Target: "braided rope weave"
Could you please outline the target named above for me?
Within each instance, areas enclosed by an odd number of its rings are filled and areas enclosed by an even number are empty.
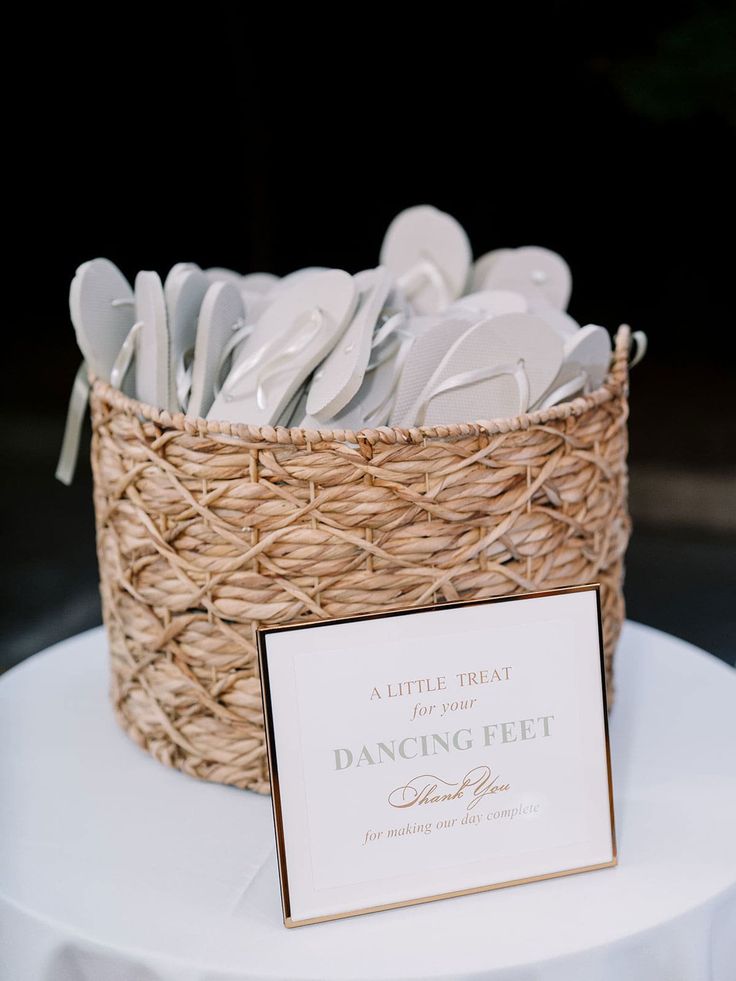
[[[103,610],[110,641],[113,703],[121,725],[135,741],[163,763],[205,779],[268,793],[269,786],[255,640],[258,626],[500,595],[593,581],[601,582],[607,683],[612,696],[612,656],[623,620],[623,558],[629,534],[626,461],[629,328],[618,330],[611,372],[600,390],[560,406],[508,420],[411,430],[384,428],[353,433],[231,425],[166,413],[136,402],[97,379],[91,393],[96,521]]]

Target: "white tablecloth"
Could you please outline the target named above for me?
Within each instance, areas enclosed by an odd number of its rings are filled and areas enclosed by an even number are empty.
[[[648,628],[628,624],[617,658],[617,698],[611,730],[620,860],[618,868],[288,931],[281,922],[270,800],[247,792],[199,782],[152,761],[118,730],[108,704],[105,637],[98,629],[37,655],[0,679],[0,978],[4,981],[211,981],[254,979],[487,978],[508,981],[733,981],[736,975],[736,672],[693,647]]]

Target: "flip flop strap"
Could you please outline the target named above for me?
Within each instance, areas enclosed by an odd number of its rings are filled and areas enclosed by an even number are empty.
[[[280,348],[275,356],[261,365],[258,374],[256,386],[256,402],[259,409],[264,410],[268,403],[266,388],[272,381],[286,372],[293,373],[299,357],[313,342],[319,335],[328,321],[322,309],[316,308],[305,322],[300,323],[300,317],[296,320],[297,325],[290,333],[285,347],[283,337],[272,346]]]
[[[403,313],[399,312],[389,317],[375,333],[371,345],[371,355],[365,373],[371,372],[395,356],[402,339],[411,336],[403,329],[406,319]],[[388,344],[389,339],[394,343]]]
[[[420,289],[422,285],[428,282],[440,293],[441,305],[445,308],[452,300],[452,294],[446,279],[442,271],[435,263],[428,259],[422,259],[413,266],[397,279],[396,285],[411,300],[412,296]]]
[[[404,324],[406,319],[405,314],[401,311],[393,311],[389,312],[384,310],[381,316],[385,317],[375,331],[371,344],[371,349],[375,349],[381,346],[383,342],[396,333]]]
[[[253,331],[255,324],[244,322],[240,317],[232,326],[232,334],[221,352],[215,371],[213,389],[214,396],[217,397],[223,387],[223,376],[232,356],[233,351],[239,346],[241,342],[247,339]],[[193,376],[193,362],[191,368]]]
[[[76,373],[71,392],[68,407],[63,439],[55,474],[56,479],[68,486],[72,483],[77,463],[81,433],[87,407],[90,388],[86,361],[82,361]]]
[[[137,321],[130,329],[116,357],[111,370],[110,377],[110,384],[120,390],[132,362],[135,352],[136,342],[136,338],[143,326],[143,321]]]
[[[582,388],[587,387],[589,379],[588,372],[581,368],[581,371],[571,379],[551,391],[537,407],[541,410],[546,409],[564,400],[569,396],[574,394]]]
[[[82,428],[88,403],[90,387],[89,380],[89,368],[85,359],[78,368],[73,382],[68,405],[63,438],[55,474],[56,479],[68,486],[72,483],[77,464]],[[135,300],[131,297],[112,299],[111,306],[115,308],[135,305]],[[135,323],[126,337],[123,347],[127,344],[130,348],[134,343],[136,329],[141,326]],[[119,352],[112,367],[110,380],[112,384],[115,370],[123,352]],[[122,375],[123,379],[132,358],[132,350],[128,356],[128,363]]]
[[[267,354],[272,342],[268,341],[262,345],[246,358],[232,366],[223,384],[219,385],[219,379],[226,364],[227,354],[231,354],[237,342],[232,344],[229,352],[221,356],[217,374],[218,381],[215,386],[215,395],[222,393],[226,401],[231,401],[236,397],[234,393],[240,384],[261,362]]]
[[[247,380],[252,383],[238,394],[242,395],[255,391],[257,404],[262,410],[266,405],[266,388],[273,379],[288,370],[293,370],[295,360],[316,338],[326,323],[325,313],[317,307],[305,316],[297,317],[290,328],[261,347],[234,367],[228,376],[222,388],[222,393],[225,401],[231,401],[237,397],[235,393],[242,381]]]
[[[240,343],[251,335],[255,325],[254,323],[246,323],[243,319],[239,319],[232,325],[232,334],[222,350],[218,364],[217,375],[221,375],[222,370],[235,349]]]
[[[432,400],[441,395],[453,390],[504,376],[512,376],[517,384],[520,402],[518,413],[521,414],[528,409],[530,394],[530,386],[523,359],[519,359],[516,363],[511,363],[485,367],[463,372],[453,375],[433,386],[423,395],[418,405],[414,425],[419,426],[424,424],[427,410]]]
[[[636,350],[629,363],[629,368],[635,367],[644,357],[646,353],[648,344],[648,339],[646,333],[642,331],[636,331],[631,334],[631,339],[636,345]]]
[[[396,341],[387,357],[378,362],[382,364],[391,359],[396,360],[393,369],[393,381],[385,397],[375,406],[366,412],[363,421],[365,427],[372,427],[383,423],[380,423],[392,409],[405,363],[412,345],[408,341],[412,336],[397,328],[394,335]]]
[[[175,372],[175,384],[177,400],[181,409],[186,412],[186,410],[191,392],[193,373],[193,361],[194,349],[191,348],[181,354]]]

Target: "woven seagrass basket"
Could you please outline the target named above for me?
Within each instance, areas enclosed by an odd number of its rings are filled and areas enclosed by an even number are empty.
[[[607,683],[611,698],[613,654],[623,620],[623,558],[629,535],[626,458],[629,328],[618,330],[611,372],[600,390],[547,410],[506,420],[430,428],[324,432],[218,423],[162,412],[131,399],[97,379],[91,393],[96,520],[103,609],[110,644],[113,704],[119,721],[132,738],[159,761],[201,778],[267,793],[269,786],[256,652],[257,627],[513,593],[594,581],[601,582]]]

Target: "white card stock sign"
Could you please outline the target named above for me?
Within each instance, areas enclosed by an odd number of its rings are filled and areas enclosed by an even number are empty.
[[[589,585],[538,593],[261,630],[259,646],[285,925],[299,925],[613,866],[616,859],[598,586]]]

